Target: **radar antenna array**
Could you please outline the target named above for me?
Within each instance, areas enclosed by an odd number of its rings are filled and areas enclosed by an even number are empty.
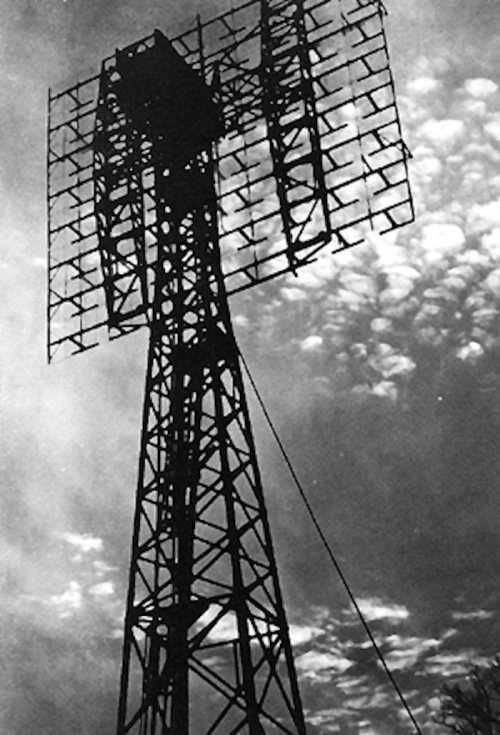
[[[235,338],[226,297],[312,263],[327,246],[335,251],[361,243],[369,231],[387,232],[412,220],[413,210],[407,175],[407,151],[402,140],[383,24],[383,3],[358,0],[248,0],[170,40],[158,30],[104,60],[99,73],[49,97],[48,164],[49,263],[48,274],[48,360],[93,348],[107,332],[112,340],[147,325],[150,334],[128,596],[126,608],[117,734],[147,735],[200,733],[305,734],[305,725]]]
[[[402,139],[383,22],[385,11],[381,2],[362,0],[251,0],[168,41],[158,31],[103,61],[101,72],[49,97],[48,170],[49,244],[48,359],[88,350],[108,335],[113,339],[146,325],[157,254],[155,195],[150,142],[141,137],[116,99],[121,86],[120,57],[139,58],[159,44],[172,51],[164,57],[182,59],[204,80],[219,110],[220,126],[214,159],[220,184],[217,199],[222,266],[228,294],[241,291],[312,262],[325,246],[337,251],[361,243],[370,230],[383,233],[410,222],[414,216],[407,171],[408,152]],[[184,106],[192,113],[191,126],[203,124],[187,89],[179,88],[174,109]]]

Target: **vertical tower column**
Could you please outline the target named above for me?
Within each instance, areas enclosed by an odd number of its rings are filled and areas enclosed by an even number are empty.
[[[266,122],[284,234],[288,249],[291,269],[295,266],[294,253],[309,245],[330,240],[332,235],[315,98],[314,79],[310,57],[304,5],[303,0],[261,0],[261,72],[263,112]]]
[[[218,245],[215,196],[211,158],[205,149],[186,162],[179,160],[157,140],[154,153],[157,218],[158,256],[147,374],[139,474],[124,641],[118,728],[118,735],[187,735],[191,733],[303,734],[305,730],[289,636],[279,584],[241,372],[224,289]]]

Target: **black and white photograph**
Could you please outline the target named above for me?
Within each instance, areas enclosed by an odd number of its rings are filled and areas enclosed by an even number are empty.
[[[0,461],[0,735],[500,735],[500,1],[489,0],[0,0]]]

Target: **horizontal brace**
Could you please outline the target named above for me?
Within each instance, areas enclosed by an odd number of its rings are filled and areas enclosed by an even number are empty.
[[[313,65],[313,82],[321,80],[338,72],[349,69],[350,67],[358,62],[363,62],[368,57],[383,50],[385,58],[388,59],[386,46],[385,45],[371,51],[367,54],[362,54],[346,60],[339,64],[334,66],[330,66],[319,74],[315,74],[314,69],[316,65]],[[361,78],[361,80],[357,79],[353,79],[351,83],[355,84],[368,78],[373,74],[369,74]],[[326,57],[325,61],[335,58],[339,55],[336,54]],[[378,73],[376,70],[373,75]]]
[[[95,216],[95,212],[91,212],[79,218],[74,219],[68,222],[53,229],[49,229],[49,235],[54,235],[59,233],[66,229],[69,229],[79,236],[81,234],[76,228],[77,225]],[[85,239],[90,236],[87,234],[80,239]]]
[[[70,333],[64,336],[51,341],[48,347],[56,348],[68,341],[81,346],[82,350],[89,349],[90,347],[97,346],[97,342],[90,345],[84,345],[83,340],[84,337],[100,329],[107,327],[107,320],[105,321],[97,322],[91,326],[82,328],[81,330]]]
[[[83,169],[88,167],[88,165],[81,167],[77,162],[73,160],[73,157],[86,151],[89,151],[89,146],[85,145],[74,149],[69,152],[62,155],[59,155],[50,161],[50,166],[55,165],[60,163],[64,163],[70,161],[72,165],[76,168],[81,168]]]
[[[93,175],[88,177],[80,180],[75,184],[70,185],[62,189],[57,190],[51,193],[49,197],[49,201],[51,202],[55,200],[61,196],[65,194],[69,194],[75,198],[78,198],[74,191],[86,186],[87,185],[93,183]],[[93,197],[85,200],[77,200],[85,204],[93,202]],[[83,168],[82,171],[86,171]],[[91,168],[91,166],[86,168]]]
[[[54,308],[58,307],[62,304],[69,302],[74,302],[75,297],[79,299],[89,295],[103,287],[102,281],[101,283],[93,285],[85,289],[82,289],[75,293],[70,296],[66,295],[61,295],[57,292],[51,289],[49,293],[49,304],[50,308]],[[56,300],[50,301],[50,297],[55,296],[58,298]]]
[[[72,86],[66,89],[59,93],[52,95],[49,89],[49,101],[54,102],[60,99],[65,96],[69,96],[75,91],[81,89],[85,86],[100,79],[100,73],[92,76],[81,82],[78,82]]]
[[[85,107],[92,103],[94,105],[92,109],[86,110],[81,114],[68,118],[52,127],[49,127],[48,131],[50,136],[52,136],[57,132],[66,126],[71,127],[72,123],[77,123],[82,120],[96,113],[96,108],[95,99],[85,103]]]
[[[350,144],[356,143],[358,141],[362,141],[366,138],[373,136],[380,131],[393,126],[397,120],[396,118],[389,122],[385,122],[373,128],[371,128],[364,132],[358,131],[357,134],[345,140],[338,143],[333,143],[322,151],[325,154],[335,150],[338,150]],[[386,147],[389,148],[393,146],[397,143],[392,143]]]

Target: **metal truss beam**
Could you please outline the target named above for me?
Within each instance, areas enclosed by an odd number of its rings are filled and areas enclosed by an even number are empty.
[[[300,0],[261,0],[261,75],[263,112],[266,120],[270,150],[290,268],[295,271],[299,261],[294,254],[308,245],[329,242],[332,236],[326,182],[324,173],[311,61],[309,52],[304,3]]]

